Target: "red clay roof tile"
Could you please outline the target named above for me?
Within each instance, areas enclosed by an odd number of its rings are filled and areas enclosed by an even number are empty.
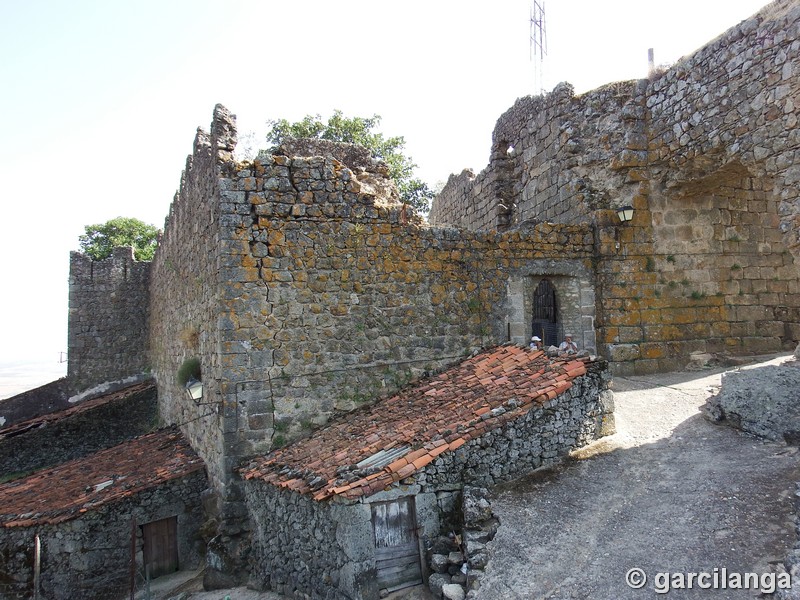
[[[419,381],[389,398],[361,408],[335,419],[308,438],[299,440],[254,461],[241,471],[243,477],[278,484],[291,480],[299,481],[291,487],[320,501],[339,494],[352,499],[383,490],[394,481],[402,480],[423,468],[444,452],[453,451],[467,442],[520,416],[530,410],[532,403],[542,403],[571,387],[573,378],[586,373],[585,361],[572,358],[549,358],[541,352],[506,344],[481,353],[429,379]],[[376,472],[368,467],[360,470],[356,465],[378,452],[409,445],[412,451]],[[324,487],[312,489],[309,484],[316,477],[328,482]],[[495,414],[491,410],[503,406],[505,414]],[[353,440],[363,440],[363,444],[353,444]],[[516,405],[507,402],[516,398]]]
[[[82,513],[151,488],[173,479],[177,479],[204,468],[204,463],[195,453],[177,429],[171,428],[142,436],[96,453],[37,472],[27,477],[0,485],[0,527],[25,526],[44,523],[58,523],[78,517]]]
[[[430,455],[434,457],[435,457],[444,452],[450,449],[449,445],[443,440],[442,441],[444,445],[439,446],[430,451]]]
[[[467,442],[464,438],[458,438],[450,443],[449,447],[450,451],[455,450]]]
[[[426,453],[426,454],[420,457],[413,462],[413,465],[416,471],[423,468],[435,459],[435,456]]]
[[[408,464],[400,469],[395,475],[400,479],[404,479],[414,473],[417,469],[414,464]]]
[[[421,449],[414,451],[410,453],[404,457],[408,463],[412,463],[422,456],[427,454],[428,452],[426,449],[422,448]]]

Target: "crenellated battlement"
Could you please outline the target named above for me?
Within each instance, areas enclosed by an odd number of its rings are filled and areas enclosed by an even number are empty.
[[[115,248],[111,257],[97,262],[86,255],[76,252],[70,253],[68,344],[68,374],[72,390],[77,392],[103,383],[114,382],[145,373],[149,367],[147,352],[147,324],[148,290],[150,278],[150,262],[135,261],[132,247]]]

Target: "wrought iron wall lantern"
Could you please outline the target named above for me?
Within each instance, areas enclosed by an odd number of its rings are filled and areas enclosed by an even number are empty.
[[[616,213],[619,219],[620,224],[624,224],[632,220],[634,212],[633,206],[628,205],[616,208]],[[614,247],[618,252],[620,249],[620,238],[619,229],[615,227],[614,230],[614,236],[615,242]]]
[[[199,405],[201,400],[203,396],[203,386],[202,382],[194,378],[190,378],[185,385],[185,390],[187,395],[195,404]]]
[[[187,395],[193,402],[197,406],[220,405],[222,400],[203,402],[201,401],[203,397],[203,386],[202,381],[193,378],[188,380],[184,387]]]
[[[183,387],[188,398],[197,406],[215,404],[219,404],[221,401],[209,402],[201,402],[203,395],[203,386],[201,372],[201,363],[199,357],[191,357],[184,360],[178,370],[177,375],[177,383]]]
[[[621,207],[617,209],[617,215],[621,223],[628,222],[632,220],[634,211],[633,206],[627,205]]]

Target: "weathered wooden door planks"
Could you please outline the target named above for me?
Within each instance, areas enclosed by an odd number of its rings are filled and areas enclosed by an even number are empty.
[[[422,583],[419,544],[416,531],[416,522],[414,502],[413,498],[409,497],[389,502],[372,504],[372,517],[375,540],[375,553],[378,583],[380,587],[391,591]]]
[[[143,543],[143,551],[145,568],[149,570],[149,577],[153,579],[178,570],[177,520],[177,516],[164,519],[142,525]]]

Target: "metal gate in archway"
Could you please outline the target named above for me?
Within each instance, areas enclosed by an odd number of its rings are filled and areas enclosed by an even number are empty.
[[[545,347],[559,345],[562,335],[562,329],[559,319],[556,291],[549,279],[542,279],[534,292],[533,299],[532,334],[541,338]]]

